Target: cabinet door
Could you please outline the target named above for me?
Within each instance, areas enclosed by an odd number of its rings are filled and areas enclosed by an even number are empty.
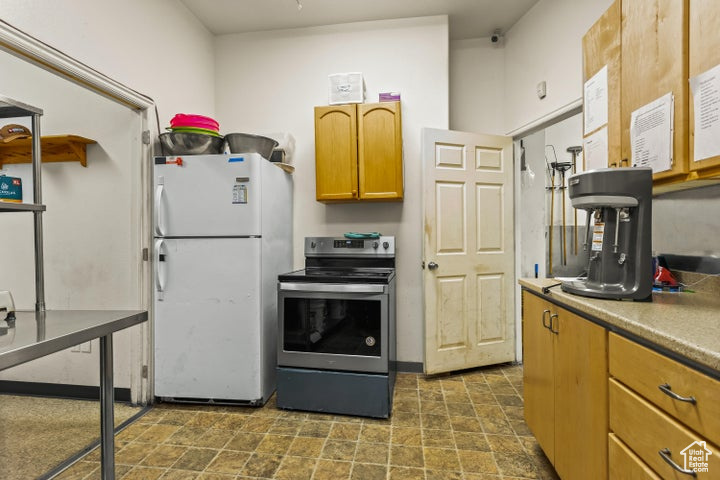
[[[316,197],[318,201],[346,201],[358,198],[357,157],[357,121],[356,106],[353,104],[322,107],[315,107],[316,185]]]
[[[622,115],[622,158],[629,158],[633,164],[638,160],[631,157],[630,128],[632,112],[672,91],[674,97],[673,162],[670,170],[653,174],[654,180],[676,177],[688,172],[688,36],[688,0],[667,1],[663,0],[622,0],[622,67],[621,111]]]
[[[716,0],[690,0],[689,49],[689,73],[690,79],[720,64],[720,3]],[[720,155],[695,161],[694,141],[690,141],[690,170],[699,170],[711,168],[715,170],[720,170]],[[689,103],[690,131],[690,140],[694,139],[694,134],[696,130],[694,105],[692,95]]]
[[[599,168],[606,166],[612,167],[627,166],[626,162],[621,163],[621,102],[620,98],[621,90],[621,11],[620,0],[616,0],[588,31],[582,39],[583,55],[583,79],[585,83],[604,68],[607,67],[607,94],[608,102],[607,131],[607,153],[608,161],[607,165],[588,165],[586,160],[585,169]],[[585,126],[585,138],[595,132],[589,132]]]
[[[607,354],[607,333],[605,329],[566,310],[553,306],[557,313],[552,322],[555,340],[555,409],[557,421],[555,425],[555,468],[562,479],[607,479],[608,418],[607,394],[608,359]]]
[[[524,413],[526,421],[549,460],[554,464],[555,448],[555,442],[554,371],[553,336],[549,330],[543,326],[543,319],[548,320],[550,315],[550,304],[535,295],[523,291],[523,354],[524,374],[523,378],[524,398]]]
[[[403,178],[401,117],[400,102],[384,102],[372,104],[358,104],[358,115],[359,119],[358,132],[359,163],[358,167],[359,179],[360,199],[366,199],[399,200],[403,198]]]

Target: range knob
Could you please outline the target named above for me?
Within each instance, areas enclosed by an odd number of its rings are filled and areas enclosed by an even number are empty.
[[[373,249],[377,249],[379,247],[379,243],[376,241],[375,240],[372,244]]]
[[[384,243],[383,241],[383,248],[387,250],[388,249],[390,245],[389,246],[389,242],[385,241]]]
[[[311,244],[311,248],[314,248],[312,249],[316,248],[316,242],[312,241]]]

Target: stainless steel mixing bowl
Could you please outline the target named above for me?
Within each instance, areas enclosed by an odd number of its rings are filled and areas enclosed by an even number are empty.
[[[196,133],[184,132],[169,132],[160,134],[159,137],[162,147],[164,155],[190,155],[213,154],[219,154],[223,153],[224,147],[224,141],[223,137]]]
[[[274,148],[278,145],[278,142],[271,138],[256,135],[241,133],[230,133],[225,135],[225,140],[227,141],[229,149],[231,153],[258,153],[266,159],[270,159]]]

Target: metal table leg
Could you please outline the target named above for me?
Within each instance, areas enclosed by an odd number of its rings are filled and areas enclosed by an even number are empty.
[[[115,480],[114,441],[114,399],[113,376],[113,358],[112,333],[100,338],[100,407],[101,417],[100,421],[101,431],[101,478],[104,480]]]

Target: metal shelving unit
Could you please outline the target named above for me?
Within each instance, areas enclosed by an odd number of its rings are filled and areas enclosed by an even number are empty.
[[[32,212],[34,217],[34,236],[36,311],[45,312],[43,238],[43,230],[42,215],[46,208],[42,203],[41,162],[40,119],[44,110],[23,103],[0,94],[0,118],[31,117],[32,145],[33,196],[33,202],[17,204],[7,203],[0,203],[0,212]]]

